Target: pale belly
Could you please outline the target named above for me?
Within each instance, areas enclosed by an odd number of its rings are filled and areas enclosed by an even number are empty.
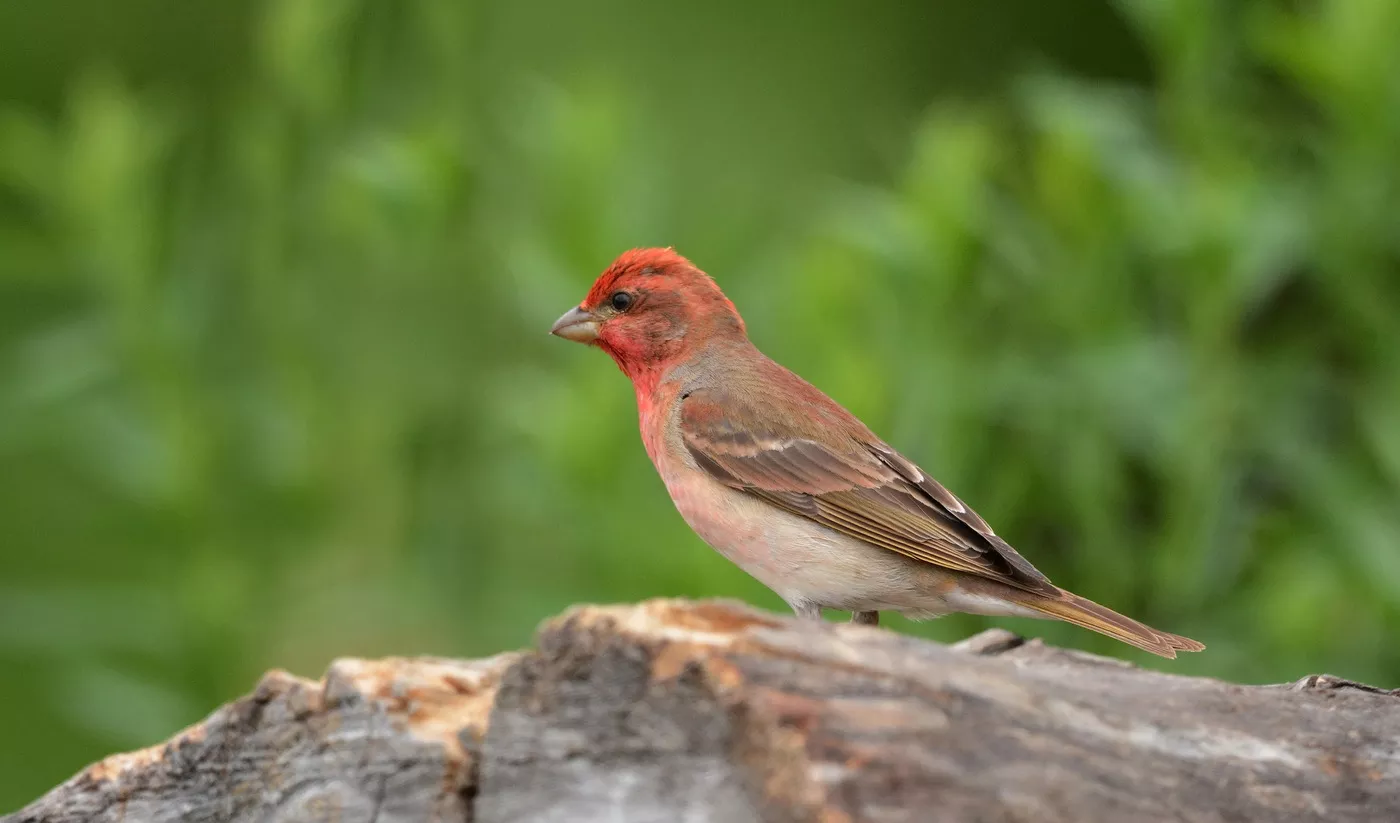
[[[663,478],[681,516],[706,543],[778,594],[794,608],[804,604],[847,610],[898,610],[921,616],[932,616],[954,610],[942,597],[957,587],[953,576],[928,565],[846,536],[797,515],[791,514],[741,491],[730,489],[700,472],[663,472]]]
[[[986,583],[845,535],[718,482],[693,463],[680,436],[676,420],[652,417],[651,409],[679,409],[666,398],[655,404],[639,403],[644,444],[681,516],[707,544],[779,595],[800,614],[805,605],[853,611],[898,611],[915,618],[933,617],[952,612],[991,614],[1030,614],[986,595]]]

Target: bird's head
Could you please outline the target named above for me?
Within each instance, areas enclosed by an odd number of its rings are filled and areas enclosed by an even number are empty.
[[[662,370],[715,339],[744,338],[746,329],[737,311],[711,278],[671,249],[647,248],[624,252],[597,279],[581,304],[565,313],[553,326],[551,333],[577,342],[595,345],[607,352],[629,377]]]

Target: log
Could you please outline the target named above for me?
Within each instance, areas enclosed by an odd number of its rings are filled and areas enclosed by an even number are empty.
[[[7,823],[66,823],[70,821],[273,821],[553,823],[588,821],[813,821],[1030,821],[1056,823],[1159,821],[1400,821],[1400,694],[1319,675],[1284,686],[1242,686],[1145,670],[1110,659],[1046,646],[995,630],[949,647],[871,627],[804,623],[727,602],[653,601],[634,606],[579,607],[542,627],[535,650],[475,661],[408,659],[337,661],[319,683],[273,671],[254,690],[161,746],[99,761],[23,810],[2,819]]]

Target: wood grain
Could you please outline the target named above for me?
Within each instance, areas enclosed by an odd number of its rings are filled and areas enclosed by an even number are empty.
[[[319,683],[273,672],[253,692],[163,745],[99,762],[4,822],[11,823],[86,821],[594,821],[821,821],[1021,821],[1081,823],[1400,820],[1400,694],[1315,674],[1287,686],[1245,686],[1165,674],[992,631],[948,647],[865,626],[807,624],[726,602],[653,601],[633,606],[577,608],[542,628],[536,650],[472,662],[443,660],[339,661]]]

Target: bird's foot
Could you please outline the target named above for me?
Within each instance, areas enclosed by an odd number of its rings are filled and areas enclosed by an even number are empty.
[[[869,611],[853,611],[850,622],[853,624],[875,626],[879,626],[879,612],[875,610]]]

